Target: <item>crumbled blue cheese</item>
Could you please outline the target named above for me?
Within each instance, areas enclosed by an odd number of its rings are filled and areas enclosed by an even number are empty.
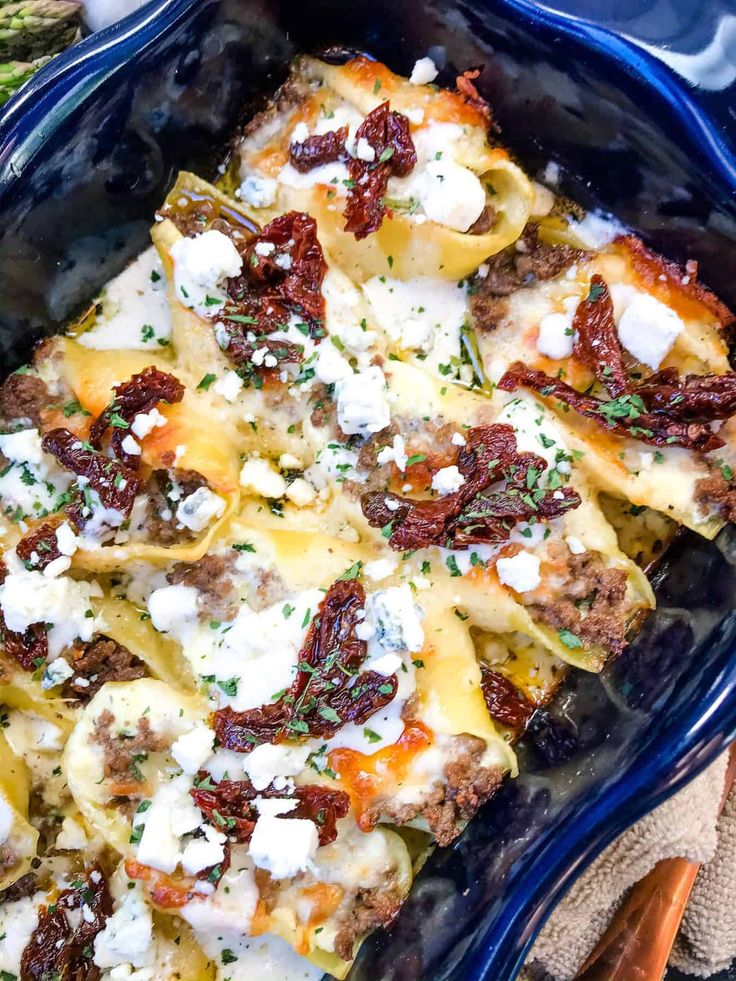
[[[148,609],[153,626],[161,632],[170,632],[181,641],[188,630],[198,620],[198,592],[195,588],[181,584],[176,584],[162,587],[153,591],[148,598]]]
[[[197,533],[203,531],[215,518],[219,518],[224,512],[226,504],[225,500],[207,487],[198,487],[192,494],[184,498],[178,506],[176,512],[177,521],[184,526]]]
[[[258,746],[243,758],[242,766],[256,790],[265,790],[273,781],[284,781],[299,774],[304,770],[311,749],[307,746],[280,744],[273,745],[264,743]]]
[[[171,249],[171,256],[174,263],[174,292],[178,301],[201,316],[216,317],[221,307],[227,301],[227,295],[223,288],[224,281],[228,278],[237,276],[242,270],[242,259],[231,239],[220,231],[211,229],[193,237],[183,237],[176,241]]]
[[[401,585],[380,590],[367,596],[365,608],[366,614],[366,622],[372,624],[376,631],[376,640],[385,651],[396,651],[407,650],[411,652],[419,652],[424,644],[424,634],[421,622],[422,612],[414,602],[411,588],[406,582]]]
[[[574,343],[573,318],[579,302],[579,297],[573,296],[563,299],[564,312],[554,312],[546,315],[540,320],[536,349],[545,356],[555,360],[567,358],[572,355]]]
[[[66,659],[60,656],[50,663],[45,670],[41,682],[41,688],[47,690],[55,687],[63,683],[74,675],[74,670]]]
[[[244,201],[255,208],[267,208],[274,204],[278,186],[276,180],[251,174],[245,177],[239,188],[239,197]]]
[[[337,383],[336,387],[338,422],[343,432],[348,435],[357,434],[365,436],[379,432],[390,424],[390,411],[387,399],[386,381],[380,367],[373,365]]]

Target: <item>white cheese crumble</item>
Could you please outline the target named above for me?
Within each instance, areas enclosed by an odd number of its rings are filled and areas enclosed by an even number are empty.
[[[283,497],[286,492],[286,481],[277,469],[268,460],[255,456],[249,459],[244,463],[240,473],[240,485],[246,490],[264,497],[274,499]]]
[[[161,428],[167,424],[167,419],[155,406],[147,413],[140,413],[135,416],[131,425],[131,430],[134,435],[140,439],[144,438],[152,432],[156,428]]]
[[[223,378],[217,380],[213,386],[213,390],[227,401],[231,403],[235,402],[243,388],[243,381],[235,371],[227,371]]]
[[[539,332],[536,344],[539,353],[551,359],[558,360],[570,357],[573,353],[574,341],[573,322],[574,311],[564,313],[558,312],[549,313],[542,318],[539,324]]]
[[[211,229],[193,237],[183,237],[175,242],[170,252],[174,263],[174,286],[176,299],[185,306],[206,317],[216,316],[227,295],[221,287],[226,278],[237,276],[241,270],[243,261],[231,239],[220,231]]]
[[[88,846],[88,841],[86,833],[81,821],[71,815],[63,818],[61,829],[57,835],[54,846],[56,850],[83,850]]]
[[[290,778],[299,774],[305,767],[311,748],[303,746],[283,744],[273,745],[264,743],[258,746],[243,758],[242,763],[243,768],[257,791],[265,790],[274,780]]]
[[[120,899],[116,900],[113,913],[106,921],[103,929],[94,939],[94,964],[101,968],[110,968],[122,964],[129,964],[138,968],[150,963],[152,959],[153,928],[152,911],[141,895],[140,886],[133,890],[128,890]]]
[[[214,518],[218,518],[223,514],[226,504],[225,500],[207,487],[198,487],[192,494],[184,498],[178,506],[176,512],[177,521],[194,532],[200,532],[210,524]]]
[[[297,477],[286,487],[285,497],[298,507],[306,507],[313,503],[317,496],[317,491],[308,481],[301,477]]]
[[[248,175],[242,182],[239,189],[240,198],[255,208],[267,208],[275,203],[278,183],[274,179],[255,175]]]
[[[21,567],[10,571],[0,588],[0,604],[8,630],[24,633],[33,623],[43,622],[51,625],[47,635],[50,661],[54,659],[75,640],[90,641],[95,629],[95,620],[91,608],[91,597],[102,595],[98,584],[72,580],[65,576],[50,578],[35,570],[26,570]]]
[[[325,385],[334,384],[352,376],[353,371],[349,363],[331,342],[325,341],[319,346],[316,359],[313,366],[316,378]]]
[[[638,361],[656,371],[673,347],[677,339],[684,329],[684,323],[672,309],[647,294],[638,293],[626,307],[618,322],[618,333],[622,344]]]
[[[126,453],[134,456],[141,455],[141,445],[136,441],[132,435],[127,434],[121,442],[121,448]]]
[[[456,465],[452,465],[440,469],[432,476],[431,488],[442,496],[457,492],[466,481]]]
[[[224,844],[227,837],[210,825],[203,824],[202,829],[205,836],[192,839],[186,844],[182,852],[181,859],[182,868],[188,874],[193,874],[209,867],[217,865],[224,860]]]
[[[413,67],[409,80],[413,85],[424,85],[433,82],[438,74],[438,70],[432,59],[427,56],[416,61]]]
[[[380,367],[373,365],[338,382],[336,388],[338,423],[346,435],[359,434],[365,436],[379,432],[390,424],[390,412],[386,394],[386,382]]]
[[[419,196],[424,212],[429,219],[459,232],[466,232],[480,216],[486,204],[485,190],[477,176],[469,169],[451,160],[442,159],[429,162],[424,170],[423,179],[418,185]]]
[[[215,736],[214,731],[203,725],[198,725],[188,732],[178,737],[171,747],[171,755],[185,773],[192,775],[198,771],[212,754]]]
[[[574,555],[582,554],[586,551],[586,547],[580,539],[575,536],[568,536],[566,539],[566,543],[570,552]]]
[[[394,573],[398,567],[399,563],[398,557],[393,556],[382,559],[374,560],[365,564],[363,571],[366,576],[373,581],[379,581],[388,577]]]
[[[257,820],[249,846],[249,853],[255,865],[268,871],[273,879],[283,879],[290,878],[309,869],[318,847],[318,833],[316,825],[310,820],[262,815]]]
[[[47,457],[42,447],[41,433],[35,429],[26,429],[11,433],[0,435],[0,450],[8,461],[30,464],[34,466],[40,466]]]
[[[517,592],[525,592],[535,590],[541,582],[539,557],[527,551],[521,551],[513,556],[506,558],[499,558],[496,564],[496,568],[499,580]]]
[[[392,444],[383,447],[377,455],[376,460],[380,464],[394,463],[401,473],[405,471],[408,458],[404,440],[400,434],[395,434]]]
[[[177,638],[182,636],[182,630],[196,622],[198,615],[198,607],[197,603],[198,591],[193,587],[180,584],[176,584],[155,589],[148,598],[148,609],[153,626],[160,632],[173,632]]]
[[[619,235],[625,234],[626,229],[619,221],[612,216],[596,212],[587,212],[582,220],[570,220],[569,225],[570,230],[574,232],[581,241],[585,248],[596,250],[601,249]]]
[[[361,137],[357,142],[355,156],[359,159],[366,162],[373,162],[375,159],[375,150],[373,147],[365,138]]]

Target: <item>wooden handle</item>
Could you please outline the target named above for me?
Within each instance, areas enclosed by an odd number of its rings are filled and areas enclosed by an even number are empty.
[[[681,858],[672,858],[661,861],[634,887],[614,915],[610,924],[576,976],[576,981],[661,981],[688,901],[700,866]],[[736,777],[736,743],[730,749],[729,762],[720,807],[721,811]]]

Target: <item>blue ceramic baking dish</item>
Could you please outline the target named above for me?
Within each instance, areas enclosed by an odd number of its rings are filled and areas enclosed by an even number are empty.
[[[6,108],[0,120],[0,355],[3,374],[26,358],[33,339],[58,327],[145,243],[152,214],[183,165],[210,177],[239,122],[281,81],[292,54],[336,44],[363,49],[404,73],[428,50],[451,71],[484,64],[483,87],[506,137],[532,174],[552,159],[562,165],[564,189],[587,205],[604,206],[673,258],[697,257],[703,279],[729,302],[736,303],[736,173],[734,153],[717,115],[725,105],[712,95],[702,98],[647,53],[600,28],[564,18],[522,0],[282,0],[160,0],[54,60]],[[550,709],[537,714],[521,749],[522,777],[508,782],[451,849],[438,852],[423,870],[392,934],[378,934],[362,947],[351,981],[511,981],[554,903],[585,866],[615,835],[705,766],[736,734],[736,537],[727,530],[713,544],[683,534],[658,573],[659,607],[629,650],[599,676],[576,674]]]

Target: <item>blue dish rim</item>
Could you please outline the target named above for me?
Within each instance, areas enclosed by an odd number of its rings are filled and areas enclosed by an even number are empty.
[[[589,801],[572,826],[560,826],[535,865],[536,881],[483,930],[476,945],[477,953],[466,961],[467,981],[509,980],[516,976],[532,943],[560,897],[588,865],[622,830],[651,810],[707,766],[736,736],[736,660],[728,656],[713,681],[689,712],[674,719],[649,743],[647,763],[638,772],[627,771]],[[50,121],[59,107],[75,103],[113,71],[123,66],[129,55],[155,43],[161,34],[174,29],[201,0],[151,0],[146,6],[56,57],[0,109],[0,175],[9,163],[12,173],[15,154],[33,154],[33,136],[42,120]],[[580,18],[551,11],[528,0],[495,0],[495,10],[532,24],[566,34],[620,71],[622,66],[635,82],[668,108],[709,163],[716,181],[731,199],[736,199],[736,157],[707,112],[701,107],[687,85],[669,67],[632,42]]]

